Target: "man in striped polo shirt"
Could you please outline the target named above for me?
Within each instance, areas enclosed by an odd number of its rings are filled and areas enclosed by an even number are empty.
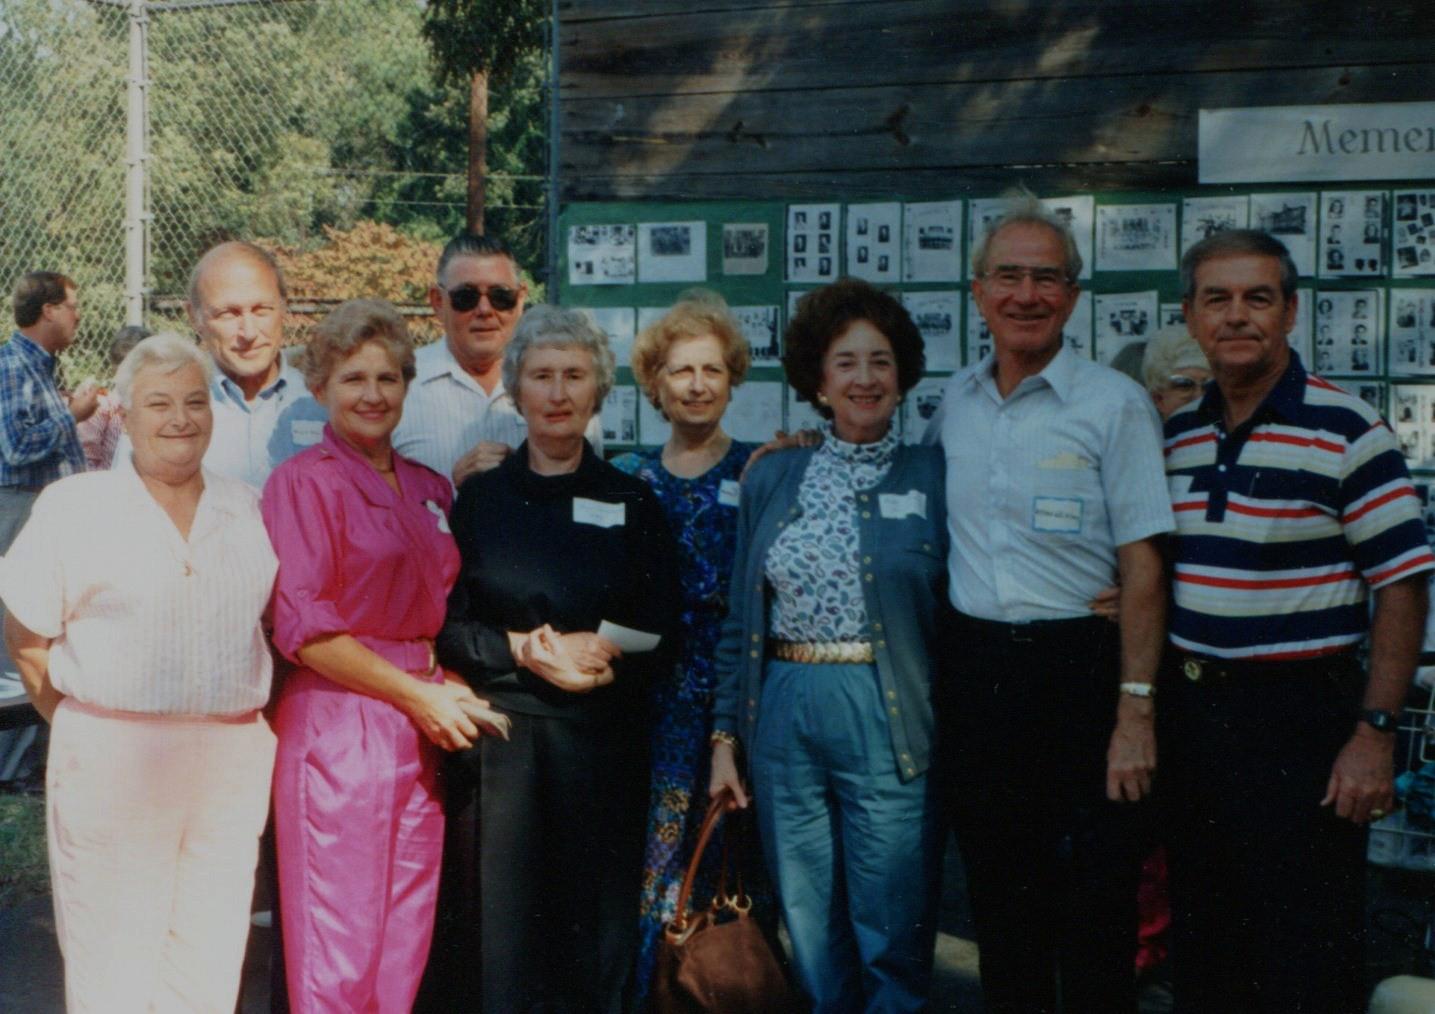
[[[1172,416],[1166,426],[1167,475],[1176,522],[1170,631],[1176,664],[1162,690],[1163,789],[1168,798],[1174,927],[1173,959],[1179,1009],[1191,1011],[1362,1011],[1365,824],[1391,810],[1394,728],[1416,661],[1427,603],[1425,570],[1435,569],[1406,467],[1390,429],[1366,403],[1306,371],[1286,340],[1296,318],[1296,270],[1283,244],[1264,233],[1242,230],[1216,234],[1188,251],[1181,268],[1186,320],[1209,359],[1215,381],[1200,401]],[[1355,653],[1370,634],[1368,677]]]

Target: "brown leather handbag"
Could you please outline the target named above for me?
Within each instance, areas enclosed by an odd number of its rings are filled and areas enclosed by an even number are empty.
[[[701,912],[689,912],[690,895],[704,851],[731,798],[730,790],[724,790],[711,803],[684,879],[673,920],[666,925],[658,954],[651,998],[654,1014],[781,1014],[802,1009],[802,1001],[792,992],[782,967],[761,927],[750,915],[752,901],[743,889],[740,871],[734,870],[735,893],[727,894],[730,858],[736,853],[733,840],[744,821],[733,821],[725,838],[718,890],[710,905]]]

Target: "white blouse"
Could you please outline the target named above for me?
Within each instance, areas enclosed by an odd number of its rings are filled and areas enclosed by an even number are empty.
[[[38,496],[29,519],[0,564],[0,597],[17,620],[35,633],[51,639],[49,678],[59,692],[101,708],[159,714],[234,715],[264,706],[269,695],[273,667],[261,623],[278,565],[260,516],[258,492],[243,482],[203,470],[205,488],[187,541],[149,493],[125,457],[111,471],[77,474],[53,483]]]

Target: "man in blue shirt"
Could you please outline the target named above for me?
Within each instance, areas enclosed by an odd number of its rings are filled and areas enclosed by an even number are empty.
[[[75,425],[95,412],[100,390],[92,385],[66,398],[56,382],[57,355],[72,343],[80,320],[75,283],[63,274],[41,271],[24,275],[15,287],[13,305],[16,330],[0,351],[0,555],[7,551],[26,520],[42,487],[59,478],[86,469],[86,463]],[[0,734],[0,779],[8,780],[24,774],[23,761],[37,731],[33,727]],[[0,661],[7,670],[11,668],[9,657],[0,650]]]
[[[195,332],[218,367],[211,388],[214,429],[203,467],[261,488],[274,468],[302,448],[319,442],[327,415],[305,388],[302,375],[282,357],[283,324],[287,308],[287,292],[279,266],[265,250],[244,241],[229,241],[213,247],[200,258],[191,273],[186,309]],[[122,438],[116,452],[116,461],[128,454],[128,441]]]

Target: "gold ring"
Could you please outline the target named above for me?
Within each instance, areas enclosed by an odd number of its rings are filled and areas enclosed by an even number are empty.
[[[1379,820],[1383,818],[1387,815],[1385,810],[1378,808],[1373,808],[1370,812],[1370,816],[1372,820]]]

